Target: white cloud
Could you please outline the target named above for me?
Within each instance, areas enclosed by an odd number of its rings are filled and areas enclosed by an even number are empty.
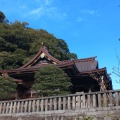
[[[78,17],[77,20],[77,22],[82,22],[84,20],[80,17]]]
[[[94,15],[98,15],[98,11],[94,10],[84,9],[80,11],[81,13],[85,14]]]
[[[63,13],[63,16],[67,17],[67,13]]]
[[[49,5],[52,1],[53,0],[43,0],[45,1],[45,5]]]
[[[52,19],[57,20],[55,19],[60,20],[61,20],[67,17],[67,14],[66,13],[62,13],[59,9],[60,8],[56,8],[58,7],[52,5],[52,0],[42,0],[42,2],[40,2],[37,0],[36,1],[38,4],[39,2],[39,7],[33,9],[29,11],[28,15],[36,16],[38,18],[45,16],[49,18],[50,19]]]
[[[86,14],[86,15],[92,15],[92,16],[100,16],[100,14],[98,13],[98,11],[95,10],[90,10],[90,9],[82,9],[80,12],[81,13],[81,16],[78,17],[77,20],[76,20],[77,22],[82,22],[84,19],[83,19],[84,17],[82,15],[84,14]],[[82,17],[81,16],[82,16]]]
[[[34,2],[38,3],[36,4],[41,4],[50,5],[51,4],[53,0],[34,0]]]
[[[36,4],[37,3],[39,7],[33,8],[33,9],[29,11],[29,15],[34,15],[38,17],[40,17],[44,15],[48,15],[46,14],[50,15],[48,14],[49,12],[50,11],[54,8],[50,6],[51,0],[36,0]]]
[[[32,15],[40,14],[44,11],[44,7],[43,9],[42,6],[41,7],[34,9],[29,12],[29,14],[34,14]]]
[[[26,5],[20,5],[19,7],[20,9],[24,9],[27,8]]]
[[[29,12],[29,15],[33,15],[39,17],[45,16],[49,17],[53,17],[57,15],[57,8],[55,7],[49,7],[41,5],[39,8],[34,9]]]

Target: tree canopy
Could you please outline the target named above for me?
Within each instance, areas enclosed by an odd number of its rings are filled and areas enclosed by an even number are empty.
[[[5,13],[0,12],[0,59],[0,69],[13,69],[17,68],[21,66],[30,60],[38,51],[41,46],[42,41],[54,57],[60,60],[64,60],[75,59],[77,58],[77,55],[73,53],[70,52],[67,44],[64,40],[56,38],[53,34],[48,33],[46,30],[40,29],[36,29],[30,28],[28,23],[26,22],[24,22],[16,21],[12,23],[4,22],[6,18],[4,14]]]
[[[15,95],[16,91],[16,87],[17,85],[13,80],[12,78],[8,77],[0,76],[0,99],[8,99],[16,96],[13,95]],[[12,94],[13,96],[11,96]]]
[[[33,90],[37,91],[37,95],[42,96],[49,96],[58,95],[62,95],[70,93],[70,89],[72,86],[72,84],[69,77],[67,75],[62,69],[54,65],[50,65],[40,68],[38,72],[36,72],[35,77],[35,82],[32,87],[32,91]]]
[[[4,13],[0,11],[0,22],[3,22],[5,18],[5,17]]]

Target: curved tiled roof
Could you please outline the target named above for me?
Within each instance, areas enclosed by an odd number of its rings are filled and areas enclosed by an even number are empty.
[[[80,59],[70,60],[59,61],[59,60],[55,58],[51,55],[50,54],[46,48],[45,46],[42,46],[39,51],[28,63],[17,69],[13,70],[0,70],[0,73],[13,73],[26,72],[35,71],[42,67],[46,66],[47,65],[49,64],[35,64],[37,60],[39,60],[41,54],[44,53],[47,60],[48,59],[52,62],[50,63],[55,63],[58,67],[65,68],[67,68],[71,66],[75,71],[76,69],[79,73],[83,73],[89,71],[99,70],[98,67],[98,62],[99,61],[95,60],[96,56],[94,57]]]
[[[98,65],[98,63],[95,59],[94,61],[84,61],[80,62],[82,61],[78,62],[75,62],[75,65],[79,72],[83,72],[97,69]]]
[[[89,60],[94,61],[97,56],[93,56],[95,57],[84,58],[80,59],[67,60],[65,60],[61,61],[64,62],[71,62],[72,61],[77,62],[82,61],[80,62],[85,61],[91,61]]]
[[[45,58],[49,60],[50,61],[52,62],[50,63],[54,63],[58,66],[62,68],[66,68],[70,66],[72,66],[75,70],[76,68],[78,72],[84,72],[93,70],[98,69],[98,62],[95,60],[96,56],[94,57],[80,59],[70,60],[59,61],[59,60],[55,58],[51,55],[50,54],[46,48],[45,46],[42,46],[38,52],[28,63],[17,69],[13,70],[1,70],[0,73],[2,73],[9,72],[7,73],[14,72],[12,73],[17,72],[17,73],[19,72],[34,71],[35,71],[41,67],[48,65],[46,64],[35,64],[37,60],[38,62],[40,58],[40,56],[43,52],[45,54]]]

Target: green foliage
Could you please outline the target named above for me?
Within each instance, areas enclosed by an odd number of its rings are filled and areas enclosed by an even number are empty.
[[[6,51],[0,52],[0,59],[1,57],[0,61],[0,65],[2,69],[6,69],[19,68],[17,67],[22,66],[22,61],[24,60],[25,54],[23,51],[24,50],[21,50],[17,49],[14,54],[11,52],[4,52]],[[19,54],[18,52],[19,50]]]
[[[3,22],[5,18],[5,17],[4,13],[0,11],[0,22]]]
[[[37,53],[41,46],[42,41],[54,57],[60,60],[64,60],[75,59],[77,58],[76,54],[70,52],[67,45],[65,41],[61,39],[58,39],[53,35],[44,30],[40,29],[36,30],[28,27],[29,24],[26,22],[22,22],[16,21],[14,22],[9,24],[6,22],[0,22],[0,61],[0,68],[3,69],[12,69],[20,67],[27,62]],[[1,21],[4,21],[5,17],[5,15],[4,17],[1,11],[0,13],[0,17]]]
[[[64,72],[62,69],[54,65],[47,65],[47,66],[40,68],[38,72],[36,72],[35,77],[35,82],[32,87],[33,90],[38,91],[38,95],[41,96],[47,96],[60,95],[64,95],[70,93],[70,88],[72,85],[70,81],[70,79]]]
[[[16,92],[16,88],[17,84],[14,82],[12,78],[8,77],[6,77],[0,76],[0,99],[8,99],[14,96]]]

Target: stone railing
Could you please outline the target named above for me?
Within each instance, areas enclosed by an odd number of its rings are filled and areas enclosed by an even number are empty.
[[[56,96],[50,97],[38,98],[28,99],[20,100],[4,101],[0,101],[0,114],[13,114],[20,113],[43,112],[55,111],[57,114],[57,111],[64,110],[78,110],[86,108],[96,108],[111,107],[120,106],[120,90],[117,90],[113,91],[107,91],[101,92],[83,93],[79,93],[70,95],[62,96]]]

